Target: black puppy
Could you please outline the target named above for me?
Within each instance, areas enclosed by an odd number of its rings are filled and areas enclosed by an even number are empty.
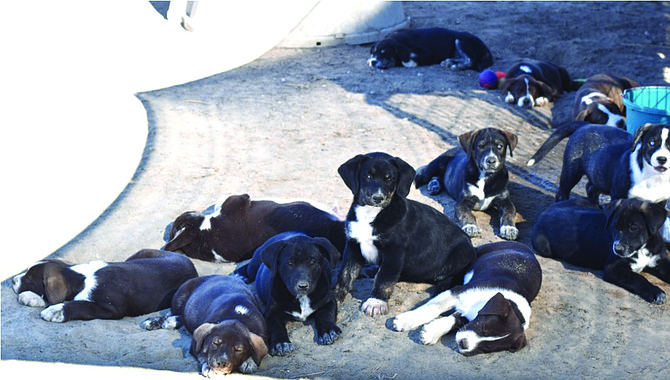
[[[295,351],[286,331],[286,323],[291,320],[305,321],[309,318],[313,319],[317,333],[316,342],[320,345],[332,344],[341,334],[341,329],[336,325],[337,311],[337,304],[333,296],[331,278],[331,269],[341,257],[339,252],[326,238],[313,238],[298,232],[286,232],[272,237],[256,250],[250,262],[236,270],[235,274],[241,276],[247,281],[256,281],[256,288],[262,305],[268,326],[270,354],[283,356]]]
[[[665,293],[638,273],[644,270],[656,276],[665,282],[670,283],[670,261],[659,230],[666,218],[666,211],[663,205],[632,198],[616,201],[605,211],[591,205],[585,205],[576,200],[570,200],[556,203],[539,215],[533,229],[532,238],[533,247],[542,256],[563,260],[574,265],[605,271],[603,279],[642,297],[646,301],[658,304],[664,303],[667,298]]]
[[[368,63],[372,68],[386,69],[393,67],[413,67],[440,64],[454,70],[471,69],[481,71],[492,65],[492,56],[487,46],[477,37],[469,33],[450,30],[441,28],[411,29],[403,29],[393,32],[372,46]]]
[[[357,155],[340,166],[338,172],[354,197],[346,221],[347,242],[335,294],[341,301],[351,289],[365,262],[380,266],[375,278],[371,296],[361,306],[366,315],[375,316],[387,313],[388,309],[387,303],[394,284],[399,281],[420,282],[438,284],[446,288],[455,285],[462,277],[467,267],[476,257],[474,249],[468,237],[458,226],[442,213],[427,205],[407,199],[415,172],[411,166],[401,159],[384,153],[370,153],[363,155]]]
[[[626,90],[640,85],[629,78],[616,76],[611,74],[601,73],[587,78],[586,82],[579,88],[575,96],[575,102],[573,108],[573,119],[579,121],[583,121],[594,124],[602,124],[622,129],[626,129],[626,124],[625,119],[626,111],[623,101],[622,94]]]
[[[42,319],[52,322],[65,322],[69,320],[118,319],[128,316],[142,315],[169,307],[172,295],[184,282],[199,275],[189,259],[178,253],[148,249],[136,253],[123,262],[112,262],[96,261],[72,266],[60,260],[46,260],[38,262],[25,272],[13,277],[13,289],[18,295],[18,302],[24,305],[36,307],[50,306],[41,312]]]
[[[506,74],[505,78],[500,87],[503,98],[506,103],[515,104],[519,107],[530,108],[536,106],[543,106],[556,99],[565,91],[570,91],[573,87],[572,81],[568,73],[565,69],[550,62],[528,59],[522,59],[511,67]]]
[[[530,304],[539,292],[542,280],[542,271],[533,251],[523,244],[514,242],[498,242],[477,247],[478,258],[473,264],[465,277],[462,285],[440,293],[423,305],[413,310],[400,314],[394,318],[393,329],[397,331],[405,331],[424,325],[421,330],[421,343],[426,344],[435,344],[444,335],[460,327],[456,335],[459,352],[466,355],[507,350],[513,352],[518,351],[526,345],[525,330],[529,327],[531,314]],[[440,318],[440,315],[453,309],[454,313]]]
[[[141,323],[141,327],[150,330],[162,328],[175,330],[183,324],[193,336],[189,353],[198,360],[202,376],[210,377],[218,373],[229,374],[238,369],[243,373],[251,373],[255,371],[267,353],[265,322],[259,309],[259,304],[256,297],[243,281],[231,276],[211,275],[190,280],[183,284],[175,294],[172,300],[171,310],[168,316],[150,318]]]
[[[440,155],[426,166],[418,169],[414,181],[417,188],[427,183],[428,192],[433,196],[444,189],[457,203],[455,213],[456,220],[463,230],[471,237],[482,233],[471,211],[475,210],[486,210],[491,206],[498,207],[500,214],[500,236],[509,240],[515,240],[519,234],[515,224],[516,209],[510,198],[508,188],[508,172],[505,166],[506,153],[509,148],[510,157],[517,144],[517,138],[514,134],[494,128],[486,128],[459,135],[460,148],[454,148]]]

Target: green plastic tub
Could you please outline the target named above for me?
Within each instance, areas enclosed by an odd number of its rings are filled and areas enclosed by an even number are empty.
[[[646,87],[639,87],[625,90],[623,94],[623,102],[626,107],[626,115],[627,131],[633,135],[638,127],[647,123],[660,124],[670,124],[670,87],[658,86],[650,86]]]

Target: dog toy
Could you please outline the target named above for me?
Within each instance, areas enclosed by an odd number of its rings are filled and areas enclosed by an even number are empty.
[[[489,89],[493,89],[497,88],[499,80],[503,79],[505,77],[505,73],[500,71],[494,71],[489,69],[485,69],[487,70],[482,71],[479,77],[479,82],[480,86]]]

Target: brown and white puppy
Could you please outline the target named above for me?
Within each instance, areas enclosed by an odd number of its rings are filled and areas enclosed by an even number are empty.
[[[549,62],[530,59],[524,59],[519,61],[511,67],[505,75],[505,79],[500,86],[501,93],[505,102],[516,105],[519,107],[530,108],[536,106],[543,106],[553,101],[557,98],[565,91],[570,91],[573,87],[571,78],[567,71],[561,67]]]
[[[75,265],[52,259],[38,262],[25,272],[13,278],[13,289],[18,295],[18,302],[24,305],[36,307],[50,306],[41,312],[42,319],[52,322],[65,322],[69,320],[118,319],[128,316],[137,316],[167,308],[174,293],[184,282],[197,276],[197,271],[189,259],[178,253],[146,249],[138,252],[130,257],[124,262],[112,262],[96,261]]]
[[[251,258],[255,250],[269,238],[279,233],[289,231],[301,231],[312,237],[325,237],[342,253],[345,243],[344,222],[332,214],[305,202],[279,203],[267,200],[252,201],[247,193],[229,197],[211,213],[193,212],[185,212],[175,220],[170,230],[169,241],[163,249],[182,252],[190,257],[210,262],[238,262]]]
[[[587,78],[586,82],[580,87],[576,94],[573,110],[573,119],[577,121],[584,121],[593,124],[604,124],[626,130],[625,109],[622,98],[624,90],[640,86],[630,78],[616,76],[611,74],[604,73],[600,73]]]
[[[529,326],[531,313],[530,304],[539,292],[542,280],[542,271],[533,251],[525,245],[514,242],[498,242],[477,247],[478,257],[464,277],[463,284],[441,293],[416,309],[400,314],[394,318],[392,327],[396,331],[407,331],[422,325],[421,340],[422,344],[436,344],[442,336],[461,326],[456,335],[459,352],[468,355],[506,350],[513,352],[518,351],[526,345],[525,332]],[[440,317],[441,314],[451,310],[455,311],[448,316]]]
[[[182,323],[193,336],[189,352],[200,362],[201,374],[207,377],[217,374],[229,374],[236,370],[246,374],[254,372],[268,352],[266,342],[266,324],[259,307],[258,299],[242,280],[233,276],[211,275],[190,280],[182,285],[172,299],[171,313],[167,316],[156,317],[145,320],[140,326],[148,330],[161,329],[175,329],[180,327]]]

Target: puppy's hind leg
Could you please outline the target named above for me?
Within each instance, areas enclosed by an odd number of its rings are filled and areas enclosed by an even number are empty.
[[[462,48],[460,40],[456,39],[454,43],[456,48],[457,53],[455,58],[451,59],[447,59],[441,63],[441,66],[446,66],[453,70],[464,70],[470,68],[472,65],[472,61]]]
[[[420,339],[422,344],[427,345],[432,345],[437,343],[441,337],[447,334],[460,326],[460,322],[456,315],[454,314],[444,317],[438,318],[423,326],[420,333]]]
[[[448,290],[439,294],[430,300],[425,304],[413,310],[402,313],[395,317],[392,324],[393,330],[401,332],[410,330],[427,323],[433,320],[443,313],[453,308],[457,301],[457,297],[449,290]]]

